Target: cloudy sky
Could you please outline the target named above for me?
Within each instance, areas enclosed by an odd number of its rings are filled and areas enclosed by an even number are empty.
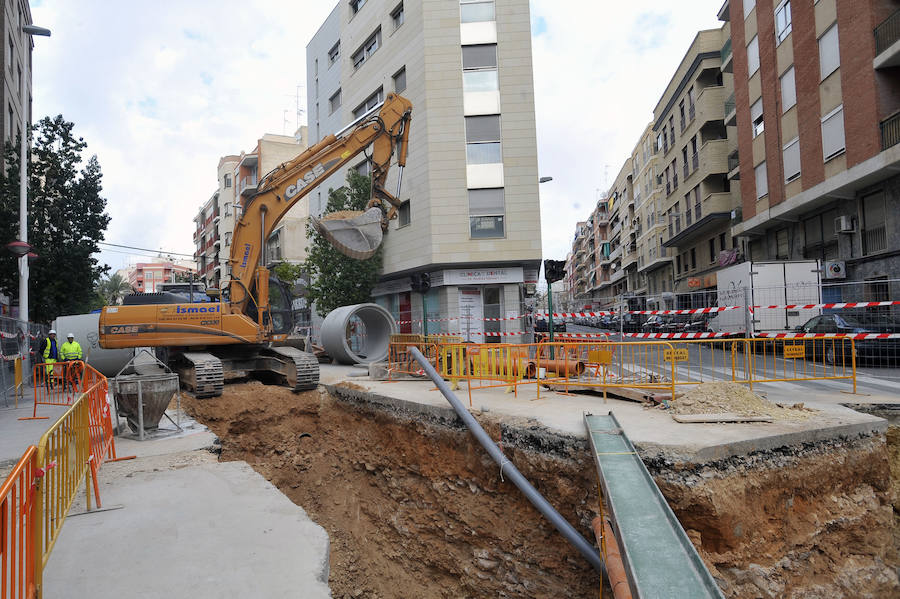
[[[251,149],[263,132],[291,134],[294,130],[297,87],[305,104],[305,45],[336,3],[325,0],[31,0],[34,24],[52,29],[51,38],[34,38],[34,116],[64,114],[100,161],[111,222],[105,239],[110,243],[192,254],[192,218],[216,188],[216,167],[220,156]],[[599,190],[607,188],[652,116],[652,109],[698,29],[720,27],[715,15],[724,0],[635,0],[625,3],[602,0],[531,0],[538,150],[541,175],[555,179],[541,186],[544,257],[562,259],[570,246],[575,223],[588,215]],[[143,258],[140,254],[104,251],[100,259],[115,269]]]

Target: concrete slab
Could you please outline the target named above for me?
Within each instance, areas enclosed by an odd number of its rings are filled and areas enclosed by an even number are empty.
[[[278,597],[329,598],[329,540],[325,531],[309,519],[306,513],[243,462],[217,463],[214,455],[203,451],[150,456],[131,461],[105,464],[101,473],[101,497],[105,508],[119,504],[123,508],[82,514],[84,505],[74,505],[44,571],[44,597],[144,598],[185,597],[215,599],[245,597]]]
[[[842,403],[861,403],[864,397],[844,394],[790,395],[790,404],[802,399],[806,406],[815,410],[807,420],[781,421],[770,423],[686,424],[675,422],[668,411],[648,408],[637,402],[610,399],[605,403],[601,396],[569,395],[541,390],[539,399],[535,385],[519,387],[517,396],[506,392],[501,388],[472,391],[472,410],[497,414],[507,417],[536,421],[546,428],[564,435],[586,438],[583,423],[583,413],[604,414],[613,411],[629,437],[645,456],[659,453],[667,459],[701,463],[782,446],[884,432],[888,423],[883,419],[846,408]],[[374,381],[367,377],[348,377],[346,368],[323,365],[321,378],[331,390],[346,397],[397,405],[400,401],[408,411],[429,411],[447,418],[455,418],[448,403],[430,381]],[[456,394],[464,404],[469,405],[469,396],[464,383]]]
[[[34,420],[20,421],[20,417],[31,417],[34,412],[33,400],[29,390],[24,401],[20,400],[18,408],[14,407],[0,409],[0,473],[15,464],[29,445],[38,443],[43,433],[61,417],[68,408],[64,406],[52,406],[42,405],[38,407],[38,416],[49,416],[44,420]]]

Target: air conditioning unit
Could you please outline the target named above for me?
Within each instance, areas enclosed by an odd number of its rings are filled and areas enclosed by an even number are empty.
[[[835,231],[838,233],[851,233],[855,232],[853,218],[850,216],[840,216],[835,218],[834,225]]]
[[[825,279],[846,279],[846,266],[844,261],[825,261]]]
[[[731,210],[731,222],[734,224],[742,222],[742,208],[738,208]]]

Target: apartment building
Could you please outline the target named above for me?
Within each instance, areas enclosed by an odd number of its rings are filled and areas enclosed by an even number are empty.
[[[307,46],[309,124],[314,141],[336,132],[378,105],[387,93],[397,92],[412,100],[413,109],[408,163],[403,176],[402,199],[408,200],[398,220],[392,221],[384,243],[384,265],[381,280],[373,292],[377,302],[386,307],[401,321],[420,321],[425,311],[429,319],[471,316],[472,321],[520,314],[537,278],[541,256],[541,245],[530,21],[528,0],[479,0],[403,2],[399,0],[341,0]],[[327,201],[327,188],[343,185],[343,176],[337,176],[311,193],[310,208],[321,212]],[[432,288],[421,298],[411,292],[411,275],[429,273]],[[485,322],[487,332],[521,330],[519,321]],[[457,325],[455,321],[429,325],[447,332]],[[389,190],[397,184],[396,168],[387,180]],[[362,157],[353,167],[367,169]]]
[[[23,26],[32,24],[29,1],[25,0],[2,0],[2,5],[4,29],[6,33],[3,47],[3,65],[2,108],[1,116],[4,140],[14,143],[22,133],[23,111],[28,123],[32,123],[32,54],[33,44],[30,36],[22,32]]]
[[[263,134],[253,151],[220,157],[217,169],[217,189],[201,207],[194,219],[195,224],[194,239],[198,275],[208,287],[219,288],[231,276],[230,257],[232,236],[244,202],[256,192],[260,178],[281,164],[299,155],[308,146],[307,127],[301,127],[294,136]],[[298,262],[305,260],[307,247],[306,228],[309,213],[306,199],[294,206],[279,223],[267,241],[265,260],[267,264],[283,261]]]
[[[722,70],[722,49],[729,35],[726,27],[698,32],[654,110],[654,126],[663,194],[660,203],[666,228],[663,234],[663,246],[674,253],[674,291],[681,299],[678,307],[692,307],[691,302],[706,305],[706,299],[697,292],[717,289],[716,271],[734,260],[731,226],[732,212],[739,204],[737,189],[733,190],[729,176],[728,156],[736,147],[736,140],[729,139],[725,119],[725,102],[731,93],[732,76]]]
[[[823,277],[870,282],[900,276],[900,109],[900,5],[894,0],[822,0],[801,2],[788,0],[731,0],[722,6],[719,17],[730,31],[730,42],[723,69],[733,71],[734,94],[727,122],[736,124],[739,162],[733,173],[741,188],[741,221],[734,225],[734,234],[746,240],[746,254],[752,260],[818,259],[824,263]],[[834,287],[826,301],[842,301],[838,285]]]
[[[152,293],[158,291],[159,283],[176,282],[177,277],[187,281],[194,271],[191,263],[184,261],[172,261],[160,259],[147,262],[140,262],[129,266],[123,270],[123,276],[136,292]]]

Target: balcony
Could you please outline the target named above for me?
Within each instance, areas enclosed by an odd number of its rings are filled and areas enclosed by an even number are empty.
[[[740,166],[739,155],[738,150],[734,150],[731,154],[728,155],[728,180],[740,180]]]
[[[609,256],[609,260],[615,260],[621,256],[622,254],[623,248],[622,250],[622,245],[617,245],[616,248],[611,251]]]
[[[730,37],[720,50],[721,63],[721,71],[730,73],[733,72],[733,60],[732,41]]]
[[[886,150],[891,147],[900,143],[900,112],[898,112],[880,123],[880,129],[882,145],[882,151]]]
[[[724,103],[724,118],[726,126],[736,126],[736,106],[734,93],[732,93]]]
[[[609,220],[609,213],[605,211],[598,211],[595,215],[595,224],[599,225],[603,225],[608,224]]]
[[[876,50],[876,55],[873,63],[874,69],[885,69],[893,67],[900,66],[900,8],[874,29],[874,33]]]
[[[626,274],[625,269],[619,269],[612,273],[609,279],[609,283],[615,283],[625,278]]]
[[[708,122],[719,121],[723,121],[725,117],[725,112],[724,108],[727,97],[725,93],[726,90],[724,86],[712,86],[702,89],[697,97],[696,105],[698,115],[697,119],[701,126]]]
[[[647,257],[639,267],[638,272],[647,273],[671,264],[674,256],[675,252],[664,247],[659,248],[652,248]]]
[[[697,237],[721,226],[723,222],[728,223],[731,218],[732,203],[733,199],[730,192],[719,192],[710,194],[704,197],[701,204],[696,204],[692,210],[685,213],[678,213],[673,217],[678,225],[673,232],[670,226],[670,238],[664,242],[664,247],[675,247],[686,245]],[[685,220],[685,227],[681,230],[680,223],[682,216]]]
[[[689,157],[694,170],[690,172],[690,177],[683,180],[684,187],[693,188],[696,183],[704,180],[713,175],[724,175],[729,172],[728,163],[728,139],[714,139],[703,143],[698,152]],[[677,190],[677,181],[673,191]]]
[[[239,188],[241,197],[252,194],[256,192],[258,183],[257,176],[255,173],[245,177],[240,180]]]
[[[619,235],[620,234],[622,229],[622,224],[620,220],[618,223],[616,223],[611,232],[609,236],[610,239],[616,239]]]

